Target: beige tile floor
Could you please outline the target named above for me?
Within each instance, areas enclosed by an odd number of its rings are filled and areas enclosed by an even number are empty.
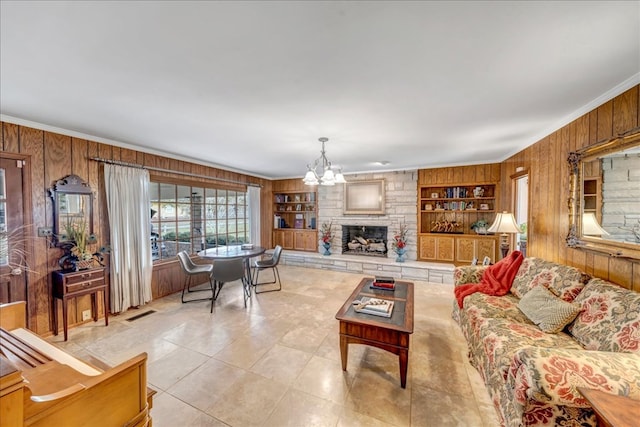
[[[113,365],[141,352],[148,352],[148,384],[157,390],[151,413],[154,427],[181,426],[497,426],[498,422],[491,402],[478,374],[467,362],[465,343],[457,325],[451,320],[452,286],[415,281],[415,324],[411,342],[406,390],[399,386],[398,357],[376,348],[350,345],[347,372],[341,370],[337,321],[334,315],[363,276],[354,274],[281,265],[283,291],[255,295],[244,309],[240,282],[226,284],[215,304],[214,314],[209,314],[209,301],[181,304],[179,294],[163,298],[143,307],[111,318],[108,328],[102,322],[85,324],[71,330],[66,344],[61,335],[50,339],[79,357]],[[153,314],[131,321],[126,319],[149,310],[156,310]]]

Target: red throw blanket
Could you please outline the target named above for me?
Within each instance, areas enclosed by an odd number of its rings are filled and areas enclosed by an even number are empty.
[[[501,296],[506,294],[510,290],[513,281],[524,258],[520,251],[513,251],[510,255],[497,263],[487,268],[482,275],[480,283],[474,283],[464,284],[456,287],[454,291],[459,307],[462,308],[464,298],[472,293],[479,292],[491,295]]]

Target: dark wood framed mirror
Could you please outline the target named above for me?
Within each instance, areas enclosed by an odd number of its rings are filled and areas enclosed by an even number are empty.
[[[54,232],[56,244],[61,245],[73,242],[73,233],[69,231],[81,229],[85,235],[93,235],[93,192],[91,188],[83,179],[76,175],[70,175],[56,182],[50,192],[53,201],[54,213]]]
[[[640,259],[640,127],[625,134],[584,148],[570,153],[568,159],[570,170],[569,225],[569,231],[566,241],[569,247],[598,251],[614,257]]]

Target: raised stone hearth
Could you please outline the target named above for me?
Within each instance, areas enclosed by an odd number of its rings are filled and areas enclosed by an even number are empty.
[[[342,253],[346,255],[357,255],[387,257],[387,236],[388,228],[384,226],[354,225],[342,225]]]
[[[450,264],[419,261],[408,261],[401,263],[395,262],[392,258],[359,256],[336,254],[327,257],[317,253],[286,250],[282,252],[281,263],[286,265],[362,274],[372,277],[376,275],[390,276],[397,279],[410,280],[420,280],[434,283],[453,284],[453,277],[454,265]]]

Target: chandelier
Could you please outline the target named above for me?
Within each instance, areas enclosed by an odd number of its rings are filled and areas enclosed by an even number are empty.
[[[331,163],[327,158],[325,152],[325,142],[329,141],[325,136],[318,139],[322,143],[321,156],[312,163],[307,165],[308,170],[303,180],[304,184],[309,185],[324,185],[331,186],[337,183],[345,183],[346,181],[342,173],[341,169],[338,169],[336,173],[334,173]],[[319,172],[317,168],[321,168]]]

